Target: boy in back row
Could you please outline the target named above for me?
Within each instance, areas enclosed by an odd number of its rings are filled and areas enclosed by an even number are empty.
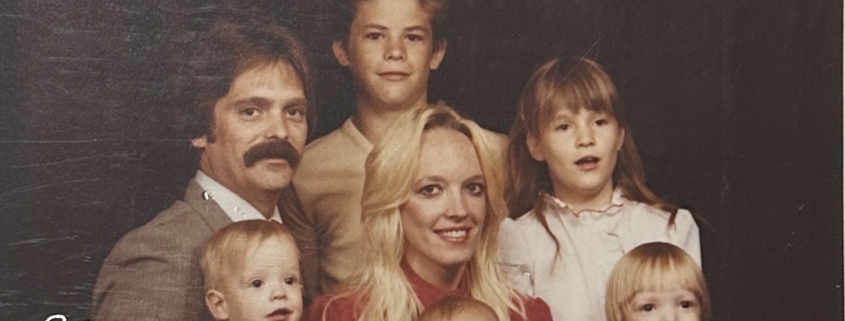
[[[347,0],[342,28],[333,35],[332,51],[339,64],[349,68],[354,80],[356,92],[356,113],[336,130],[308,145],[293,181],[304,211],[282,219],[300,243],[319,244],[320,284],[318,292],[328,293],[357,269],[366,268],[359,265],[362,231],[360,212],[366,159],[385,129],[389,127],[399,115],[410,110],[424,108],[428,103],[428,80],[430,72],[438,69],[445,56],[447,45],[443,26],[447,9],[447,0]],[[505,136],[484,131],[501,152],[505,144]],[[315,295],[309,288],[307,295]]]

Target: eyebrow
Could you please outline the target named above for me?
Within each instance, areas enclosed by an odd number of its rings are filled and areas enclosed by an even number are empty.
[[[269,99],[264,98],[260,97],[250,97],[246,98],[240,99],[234,102],[233,106],[239,107],[245,105],[250,105],[255,104],[253,105],[265,106],[270,104]]]
[[[385,26],[378,24],[373,23],[369,23],[364,25],[363,28],[366,29],[372,28],[381,30],[385,30],[389,29]]]
[[[485,181],[483,173],[481,174],[475,175],[471,177],[464,181],[470,182],[468,181],[474,181],[478,180]]]
[[[306,99],[301,97],[299,98],[295,98],[288,101],[284,104],[283,109],[294,107],[302,106],[307,108],[308,104]]]
[[[266,106],[271,104],[271,100],[266,98],[260,97],[250,97],[235,101],[233,105],[239,107],[245,105],[252,104],[260,106]],[[289,100],[285,102],[283,108],[287,108],[299,106],[308,106],[306,98],[298,97]]]
[[[410,27],[406,27],[405,30],[408,31],[419,31],[427,33],[430,31],[428,29],[421,26],[412,26]]]
[[[415,183],[416,183],[427,180],[429,181],[440,182],[444,182],[448,180],[443,176],[439,175],[428,175],[430,176],[425,176],[414,182]],[[464,180],[463,180],[461,184],[463,184],[467,182],[480,181],[487,183],[485,181],[483,173],[481,174],[475,175]]]
[[[368,23],[370,24],[366,24],[362,27],[365,29],[377,29],[383,31],[385,31],[389,29],[388,27],[380,24],[374,23]],[[419,31],[427,33],[430,31],[426,28],[422,26],[416,25],[413,26],[407,27],[404,28],[404,31],[408,32],[415,31]]]
[[[554,113],[550,121],[551,122],[562,120],[570,120],[576,117],[576,115],[570,112],[561,111],[557,111],[559,112]]]
[[[574,113],[570,110],[564,110],[558,111],[551,116],[552,121],[563,119],[568,119],[566,120],[577,118],[580,114],[584,113],[585,114],[598,116],[605,115],[610,115],[609,113],[600,111],[589,110],[585,109],[582,109],[578,112]]]

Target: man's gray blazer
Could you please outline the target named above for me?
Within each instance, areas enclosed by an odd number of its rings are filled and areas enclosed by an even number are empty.
[[[199,250],[204,241],[216,231],[232,222],[215,201],[202,199],[203,189],[191,179],[184,198],[159,214],[145,225],[132,231],[119,240],[105,261],[94,287],[92,314],[92,320],[171,320],[175,321],[212,320],[204,304],[203,282],[198,262]]]

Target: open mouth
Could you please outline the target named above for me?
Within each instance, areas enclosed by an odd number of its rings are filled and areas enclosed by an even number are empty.
[[[287,308],[282,308],[275,310],[266,316],[270,320],[286,320],[286,318],[292,314],[291,310]]]
[[[598,157],[594,156],[589,156],[578,159],[575,163],[577,165],[590,165],[598,163],[600,159]]]

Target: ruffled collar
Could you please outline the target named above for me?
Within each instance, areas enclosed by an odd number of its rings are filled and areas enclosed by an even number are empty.
[[[625,199],[620,188],[615,188],[612,195],[611,202],[598,210],[590,209],[583,209],[579,211],[574,211],[573,207],[556,197],[547,193],[543,193],[543,198],[546,202],[559,210],[563,213],[570,213],[578,218],[583,213],[595,216],[610,215],[618,213],[623,207]]]

